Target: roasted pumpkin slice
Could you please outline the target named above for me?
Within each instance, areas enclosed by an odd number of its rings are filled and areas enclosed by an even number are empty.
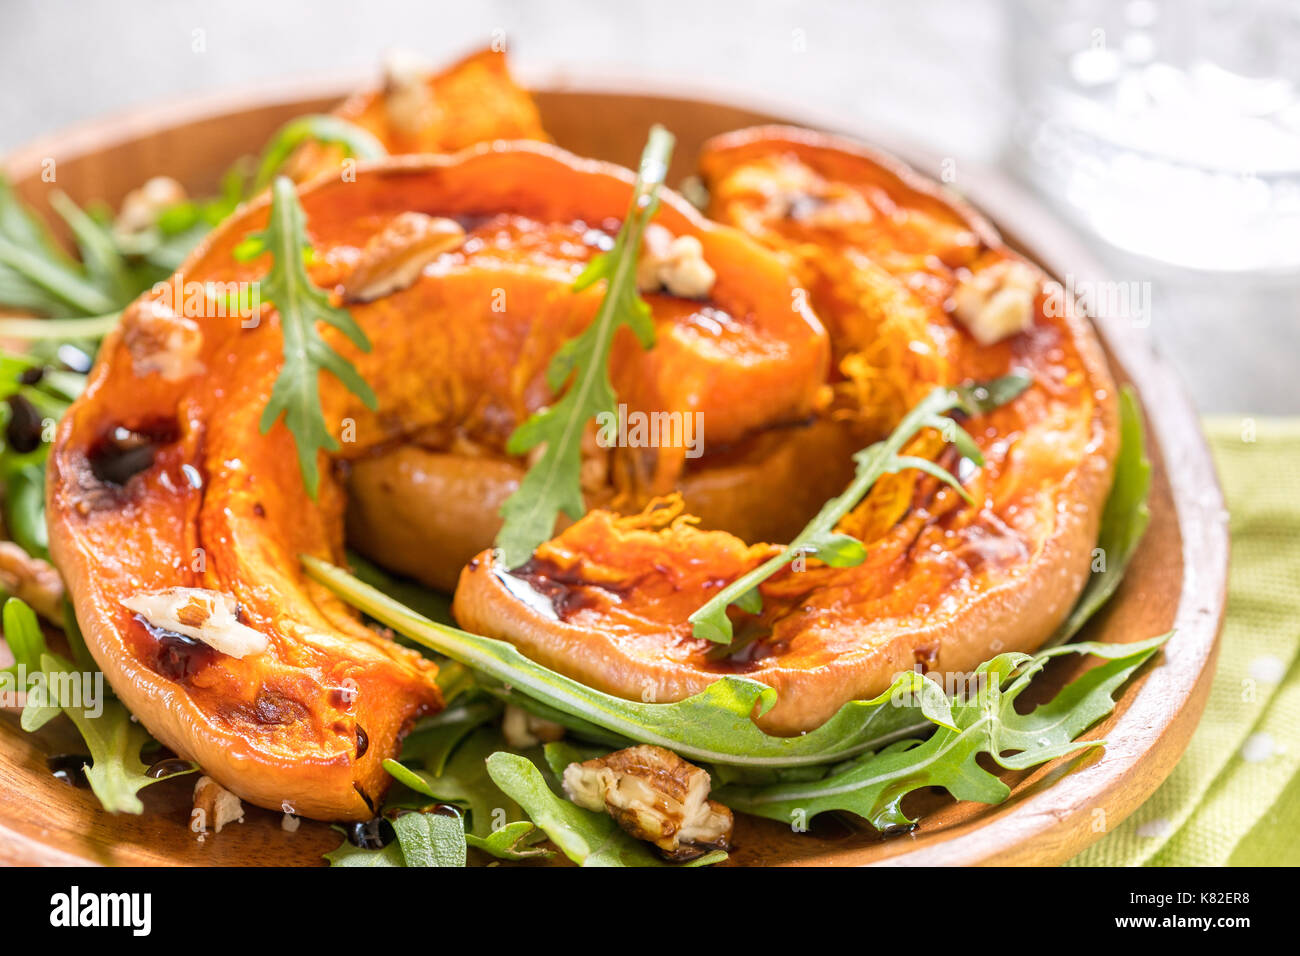
[[[899,671],[919,666],[949,674],[970,670],[995,652],[1037,648],[1064,618],[1088,577],[1101,509],[1109,488],[1117,442],[1114,384],[1090,328],[1035,271],[1006,250],[990,227],[911,172],[849,143],[802,131],[765,129],[726,136],[704,155],[715,211],[778,250],[803,276],[830,328],[845,383],[852,387],[853,361],[863,361],[897,388],[873,393],[847,388],[841,410],[858,418],[868,433],[894,426],[913,391],[1027,371],[1033,386],[1005,407],[966,423],[987,459],[982,469],[949,454],[939,462],[959,476],[975,505],[929,476],[887,476],[839,528],[864,540],[868,558],[856,568],[830,568],[812,559],[777,574],[761,587],[762,613],[731,610],[737,640],[729,648],[693,637],[688,617],[722,588],[772,555],[774,546],[697,528],[670,499],[632,518],[596,510],[539,548],[529,563],[510,573],[486,550],[462,574],[453,609],[462,627],[511,641],[542,663],[617,695],[670,701],[696,693],[723,674],[745,674],[778,689],[778,704],[759,721],[770,732],[792,734],[816,728],[847,701],[877,695]],[[977,338],[982,308],[1006,309],[1027,308],[1000,336]],[[944,454],[937,436],[922,433],[909,452],[933,458]],[[1027,301],[1015,285],[980,282],[1010,273],[1019,284],[1033,277]]]
[[[375,389],[379,405],[372,411],[330,375],[320,375],[320,406],[342,449],[325,466],[317,500],[310,498],[296,460],[294,437],[280,421],[263,436],[258,424],[282,364],[282,323],[273,303],[249,319],[217,307],[208,290],[262,279],[268,259],[236,260],[234,248],[269,219],[267,199],[241,210],[203,243],[177,276],[135,302],[103,345],[86,389],[60,425],[49,462],[48,509],[52,552],[67,581],[88,646],[119,695],[155,736],[232,791],[256,803],[323,818],[366,818],[385,791],[382,760],[395,754],[404,727],[440,704],[434,665],[369,630],[300,573],[298,554],[342,561],[346,471],[367,457],[419,438],[424,448],[491,461],[519,422],[553,398],[543,372],[556,348],[592,320],[601,290],[573,291],[573,279],[617,229],[631,195],[631,173],[535,143],[482,146],[452,157],[407,157],[360,168],[355,182],[322,179],[301,192],[311,246],[310,277],[348,306],[374,347],[363,355],[330,328],[321,332]],[[624,329],[614,344],[613,374],[618,393],[634,407],[700,412],[721,442],[808,416],[829,360],[825,332],[808,311],[790,308],[792,281],[776,257],[736,231],[707,223],[678,198],[666,195],[655,222],[675,235],[696,237],[717,279],[707,300],[650,295],[658,343],[648,352]],[[426,543],[428,553],[465,547],[454,537]],[[495,507],[488,494],[468,505]]]
[[[506,53],[485,48],[436,73],[404,57],[393,57],[385,64],[383,88],[354,94],[333,110],[333,114],[373,134],[391,154],[450,153],[489,140],[548,140],[530,93],[518,86],[509,73]],[[322,144],[307,144],[294,156],[291,172],[300,182],[322,173],[338,174],[344,154],[339,147]]]
[[[934,385],[951,383],[960,350],[970,339],[951,319],[954,290],[974,274],[1010,258],[991,225],[969,207],[897,160],[855,143],[808,130],[788,127],[757,127],[719,136],[707,143],[700,159],[701,174],[710,191],[709,215],[742,229],[785,256],[811,293],[813,305],[831,333],[838,379],[837,409],[879,431],[887,428]],[[1023,322],[1029,322],[1038,281],[1033,280],[1020,297]]]

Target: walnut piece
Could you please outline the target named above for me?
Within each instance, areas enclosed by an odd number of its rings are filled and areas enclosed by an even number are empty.
[[[164,381],[176,382],[202,373],[206,369],[199,357],[204,339],[198,325],[192,319],[180,316],[161,302],[142,299],[129,306],[122,320],[123,340],[131,357],[133,372],[140,377],[152,374],[159,374]]]
[[[240,799],[208,776],[200,776],[196,782],[193,795],[193,810],[191,816],[191,827],[195,832],[204,833],[210,828],[218,834],[227,823],[243,820],[244,812]]]
[[[556,742],[564,737],[565,731],[564,726],[536,716],[515,705],[507,705],[503,716],[502,729],[506,742],[514,749],[525,749],[546,742]]]
[[[238,606],[233,595],[201,588],[174,587],[156,591],[144,591],[120,600],[124,606],[140,615],[153,626],[198,640],[223,653],[236,658],[265,652],[269,645],[268,637],[238,621]]]
[[[565,795],[577,805],[593,811],[606,811],[629,835],[653,843],[665,858],[678,862],[693,860],[710,850],[728,848],[734,816],[728,808],[707,798],[711,787],[710,775],[667,749],[650,745],[639,745],[581,763],[572,763],[565,769],[562,782]]]
[[[344,284],[344,300],[353,303],[372,301],[409,287],[416,281],[424,267],[442,254],[462,246],[465,236],[463,228],[453,220],[410,211],[397,215],[387,226],[368,241],[355,268]]]
[[[642,291],[654,291],[664,287],[671,295],[686,298],[701,298],[710,294],[717,275],[703,257],[703,247],[698,238],[690,235],[675,237],[665,228],[652,223],[645,230],[637,274],[638,288]]]
[[[166,176],[156,176],[125,195],[112,229],[120,235],[131,235],[145,231],[155,226],[163,210],[187,199],[186,189],[176,180]]]
[[[1035,299],[1041,284],[1041,275],[1037,269],[1024,262],[1005,260],[974,273],[957,285],[952,294],[953,312],[981,345],[989,345],[1028,329],[1033,325]]]
[[[402,134],[415,135],[421,130],[432,125],[437,117],[438,109],[429,83],[430,71],[418,57],[406,51],[394,51],[385,58],[383,96],[388,119],[393,128]]]
[[[23,600],[39,615],[49,621],[61,626],[63,622],[63,608],[64,584],[57,570],[46,561],[30,556],[18,544],[3,540],[0,544],[0,587],[8,594]]]

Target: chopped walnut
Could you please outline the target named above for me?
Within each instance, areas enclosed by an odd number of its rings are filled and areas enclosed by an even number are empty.
[[[536,716],[515,705],[507,705],[503,716],[502,731],[508,745],[515,749],[524,749],[546,742],[555,742],[564,738],[565,730],[563,726]]]
[[[231,657],[241,658],[266,651],[270,643],[265,635],[238,621],[238,606],[233,595],[200,588],[174,587],[157,591],[141,592],[121,600],[122,604],[142,617],[153,626],[198,640]]]
[[[57,570],[46,561],[29,555],[16,543],[5,541],[0,543],[0,587],[7,593],[24,601],[39,615],[52,623],[63,625],[63,610],[64,584]]]
[[[419,58],[405,51],[395,51],[386,57],[384,65],[384,102],[390,124],[400,133],[412,135],[433,124],[437,116],[437,106],[429,84],[430,72]]]
[[[139,187],[126,193],[113,226],[115,232],[122,235],[130,235],[148,230],[156,224],[163,210],[187,199],[186,190],[178,181],[166,176],[158,176],[150,179]]]
[[[952,294],[953,312],[981,345],[989,345],[1033,327],[1034,304],[1041,282],[1041,275],[1036,268],[1020,261],[1004,260],[974,273],[957,285]]]
[[[410,211],[397,216],[381,231],[368,241],[355,268],[344,284],[344,300],[350,302],[368,302],[407,288],[414,283],[425,266],[442,254],[462,246],[465,236],[463,228],[453,220]]]
[[[198,325],[191,319],[177,315],[162,303],[145,299],[138,301],[129,307],[122,320],[123,340],[131,357],[133,370],[138,377],[156,373],[169,382],[176,382],[202,373],[206,368],[198,358],[203,344],[203,337]]]
[[[567,798],[588,810],[608,812],[621,828],[636,838],[652,842],[665,858],[679,862],[693,859],[712,849],[724,849],[728,847],[734,819],[729,808],[707,798],[712,784],[708,773],[659,746],[638,745],[587,762],[570,764],[564,771],[562,783]]]
[[[218,834],[226,823],[242,822],[244,811],[240,799],[208,776],[200,776],[196,782],[193,795],[193,810],[191,814],[191,827],[195,832],[204,833],[210,828]]]
[[[637,282],[639,290],[650,292],[664,287],[672,295],[687,298],[700,298],[709,295],[717,275],[703,257],[703,247],[698,238],[690,235],[675,237],[665,228],[652,223],[645,230],[641,257],[638,263]]]

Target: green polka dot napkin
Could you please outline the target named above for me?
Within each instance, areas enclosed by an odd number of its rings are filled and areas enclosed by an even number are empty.
[[[1183,758],[1161,788],[1121,826],[1071,861],[1071,865],[1300,865],[1300,644],[1300,420],[1215,417],[1204,422],[1229,509],[1232,541],[1228,601],[1218,666],[1206,710]]]

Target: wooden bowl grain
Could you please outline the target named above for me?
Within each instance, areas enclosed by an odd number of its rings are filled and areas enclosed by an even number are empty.
[[[1228,547],[1226,515],[1211,460],[1191,406],[1171,372],[1152,351],[1143,331],[1123,319],[1102,315],[1095,320],[1116,376],[1135,385],[1143,400],[1154,469],[1150,527],[1119,592],[1087,630],[1089,639],[1128,642],[1178,628],[1164,652],[1130,684],[1113,714],[1089,734],[1109,740],[1106,748],[1006,777],[1013,795],[999,806],[955,802],[943,796],[922,796],[908,809],[925,814],[917,831],[889,839],[826,817],[802,835],[772,821],[741,819],[732,863],[743,865],[976,864],[1056,864],[1067,860],[1119,823],[1151,794],[1172,770],[1197,724],[1210,687],[1224,602]],[[143,791],[146,813],[139,817],[105,814],[89,791],[72,788],[49,774],[45,756],[78,746],[58,721],[38,735],[22,734],[13,715],[0,715],[0,862],[22,864],[231,865],[314,864],[341,839],[325,825],[304,820],[297,833],[283,831],[279,815],[250,806],[244,823],[200,841],[188,830],[189,780],[162,784]],[[179,103],[96,122],[21,149],[5,165],[21,196],[42,210],[53,185],[79,202],[100,199],[113,203],[150,175],[170,174],[196,191],[211,190],[230,161],[257,148],[287,118],[332,107],[349,89],[336,83]],[[748,105],[657,93],[626,85],[620,92],[550,87],[537,93],[545,124],[560,145],[579,153],[632,166],[651,122],[663,122],[679,137],[670,183],[690,173],[700,145],[712,134],[759,123],[782,122],[833,129],[871,142],[870,135],[803,112],[782,117]],[[1008,179],[961,164],[964,196],[1001,228],[1009,243],[1055,276],[1103,274],[1083,245]],[[940,159],[921,151],[883,143],[924,172],[938,174]],[[1087,662],[1061,659],[1041,679],[1058,685],[1072,678]]]

